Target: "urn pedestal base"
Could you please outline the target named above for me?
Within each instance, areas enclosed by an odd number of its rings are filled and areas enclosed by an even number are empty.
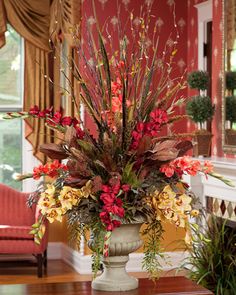
[[[105,258],[103,260],[104,268],[104,272],[92,282],[92,288],[96,290],[111,291],[127,291],[132,290],[138,288],[138,280],[135,278],[128,275],[125,268],[126,264],[128,261],[129,257],[127,256],[115,256],[111,257]]]
[[[127,291],[132,290],[138,288],[138,279],[131,277],[126,271],[126,264],[129,259],[129,254],[137,250],[142,246],[143,242],[140,238],[139,232],[142,224],[141,222],[136,223],[128,224],[123,224],[112,232],[110,239],[109,248],[109,257],[103,257],[102,261],[104,266],[104,270],[103,273],[92,281],[92,289],[103,291]],[[94,236],[88,242],[89,247],[93,250],[94,246]]]

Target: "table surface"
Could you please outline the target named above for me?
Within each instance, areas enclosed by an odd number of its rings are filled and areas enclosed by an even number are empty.
[[[139,279],[139,288],[135,290],[123,292],[110,292],[91,290],[91,281],[83,282],[76,282],[39,284],[11,285],[0,285],[0,294],[3,295],[44,295],[54,295],[58,294],[69,295],[109,295],[113,294],[132,295],[213,295],[213,293],[200,286],[184,277],[164,277],[157,281],[156,285],[151,281],[147,279]]]

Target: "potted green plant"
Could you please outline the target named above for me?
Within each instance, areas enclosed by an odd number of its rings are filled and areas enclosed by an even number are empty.
[[[228,90],[229,94],[229,95],[233,95],[234,93],[235,88],[236,90],[236,71],[230,71],[226,73],[226,89]]]
[[[226,106],[225,104],[226,111],[225,109],[226,115],[226,121],[230,121],[230,125],[228,129],[227,127],[225,130],[225,140],[226,144],[232,145],[236,145],[236,131],[233,127],[233,126],[236,122],[236,96],[227,96],[226,99]]]
[[[236,259],[235,261],[236,253],[236,228],[227,227],[227,221],[216,217],[215,215],[211,215],[206,222],[206,227],[194,225],[193,229],[194,241],[190,253],[190,257],[184,265],[190,268],[189,276],[199,284],[209,289],[217,295],[231,295],[235,294],[236,286]]]
[[[192,71],[194,72],[189,73],[187,79],[188,84],[191,89],[197,89],[199,92],[204,91],[208,88],[209,82],[209,76],[208,72],[204,71]]]
[[[214,114],[215,108],[215,106],[213,105],[209,96],[202,96],[198,95],[200,96],[195,96],[191,98],[191,100],[187,102],[186,107],[186,112],[191,119],[196,123],[199,123],[200,129],[201,130],[195,131],[195,139],[197,143],[194,147],[194,156],[198,156],[201,155],[206,156],[210,156],[210,150],[212,134],[205,129],[203,128],[203,124],[206,122],[211,120]]]
[[[210,156],[210,150],[212,134],[210,132],[203,128],[205,122],[209,121],[213,118],[215,108],[212,104],[210,97],[206,96],[206,91],[209,85],[210,78],[208,72],[204,71],[194,71],[189,73],[187,79],[188,84],[191,89],[198,89],[199,95],[192,97],[188,102],[186,106],[186,111],[189,116],[195,123],[199,123],[199,130],[195,131],[195,143],[193,151],[193,155],[196,156],[202,155],[205,156]]]

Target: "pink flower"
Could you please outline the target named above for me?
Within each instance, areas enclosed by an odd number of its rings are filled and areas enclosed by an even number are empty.
[[[112,204],[114,201],[114,195],[113,195],[109,193],[102,193],[100,197],[100,198],[103,202],[105,205],[110,204]]]
[[[164,110],[158,109],[158,108],[154,110],[150,113],[150,115],[151,121],[156,123],[161,124],[166,123],[168,121],[167,112]]]
[[[111,188],[112,193],[116,194],[117,195],[119,193],[120,189],[120,183],[116,183],[118,184],[114,184]]]
[[[116,220],[112,220],[110,224],[107,225],[106,230],[109,231],[113,231],[115,228],[120,226],[121,224],[121,222]],[[106,253],[108,253],[107,251]]]
[[[99,215],[101,220],[105,225],[106,223],[106,225],[111,223],[111,219],[109,213],[105,211],[102,211]]]
[[[144,131],[144,128],[145,126],[143,122],[138,122],[135,129],[136,129],[138,133],[140,133]]]
[[[85,135],[85,132],[79,127],[75,127],[77,136],[79,139],[83,139]]]
[[[118,65],[118,68],[123,69],[124,69],[125,65],[124,61],[120,61]]]
[[[122,202],[121,200],[116,198],[115,198],[113,203],[112,204],[108,204],[104,206],[103,205],[103,210],[105,210],[110,213],[119,217],[122,218],[124,217],[124,209],[125,208],[121,207],[123,203]],[[121,203],[116,201],[120,201],[119,200],[121,201]]]
[[[204,165],[203,170],[205,174],[207,174],[213,172],[214,167],[212,163],[210,161],[206,160],[204,163]]]
[[[132,137],[134,141],[139,141],[142,137],[142,133],[138,133],[140,132],[134,130],[133,132],[132,130]]]
[[[61,121],[62,116],[61,112],[58,111],[54,114],[53,118],[52,118],[55,123],[59,125]]]
[[[197,172],[201,171],[201,166],[200,162],[196,160],[192,160],[190,163],[190,165],[186,170],[186,172],[190,175],[194,176],[198,173]]]
[[[160,171],[165,174],[168,178],[172,177],[175,171],[174,168],[167,164],[168,165],[163,165],[160,167]]]
[[[76,125],[80,123],[79,122],[76,118],[73,118],[73,126],[76,127],[78,126]]]
[[[73,120],[70,116],[66,116],[62,118],[61,121],[61,125],[64,126],[71,126],[73,122]]]
[[[136,150],[138,148],[139,144],[139,142],[137,141],[133,141],[130,147],[131,150]]]
[[[189,168],[191,160],[190,159],[188,156],[185,156],[178,158],[175,160],[174,159],[174,164],[179,168],[184,171],[185,170]]]
[[[110,186],[106,185],[102,185],[102,191],[108,193],[110,193],[111,189],[110,190]]]
[[[116,96],[112,97],[112,112],[116,113],[117,112],[121,112],[122,110],[122,97],[120,93],[118,96]]]
[[[128,184],[123,184],[122,187],[121,187],[124,192],[129,192],[131,188],[132,187]]]
[[[121,222],[117,220],[112,220],[112,225],[113,223],[114,228],[119,227],[121,224]]]
[[[29,113],[31,115],[36,115],[37,116],[38,115],[40,111],[38,106],[36,104],[35,106],[30,108]]]

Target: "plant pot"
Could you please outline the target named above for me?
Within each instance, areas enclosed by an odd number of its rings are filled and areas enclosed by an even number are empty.
[[[92,282],[92,288],[96,290],[109,291],[125,291],[132,290],[138,288],[138,279],[132,277],[127,273],[125,268],[127,263],[129,259],[129,254],[135,251],[141,247],[143,243],[140,237],[139,231],[142,223],[135,223],[131,224],[123,224],[119,227],[115,229],[112,233],[110,240],[109,249],[109,257],[103,257],[102,261],[104,266],[104,270],[102,274],[94,279]],[[90,248],[92,248],[93,240],[90,239],[88,244]]]
[[[203,130],[195,132],[194,141],[193,152],[193,156],[197,157],[198,156],[210,157],[211,147],[211,142],[213,135],[213,134],[205,130]]]
[[[225,132],[225,143],[228,145],[236,145],[236,130],[230,129],[226,129]]]

